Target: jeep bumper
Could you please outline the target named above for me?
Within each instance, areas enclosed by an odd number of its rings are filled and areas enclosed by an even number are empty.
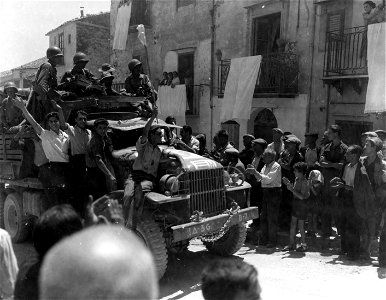
[[[220,230],[224,224],[228,220],[229,214],[222,214],[208,218],[207,218],[199,222],[194,222],[178,225],[172,227],[173,233],[173,238],[174,242],[190,239],[199,236],[203,235],[207,235]],[[258,208],[256,207],[250,207],[243,209],[239,210],[236,214],[233,215],[229,226],[235,225],[239,223],[245,222],[259,217]]]

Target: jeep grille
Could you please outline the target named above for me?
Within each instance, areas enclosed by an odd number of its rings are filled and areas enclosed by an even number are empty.
[[[224,186],[224,172],[222,168],[217,169],[201,170],[197,171],[189,172],[189,182],[190,202],[191,214],[195,211],[202,211],[205,215],[209,215],[218,213],[223,212],[226,208],[226,202]]]

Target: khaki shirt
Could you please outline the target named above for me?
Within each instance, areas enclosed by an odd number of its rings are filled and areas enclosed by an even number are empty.
[[[150,142],[146,139],[145,143],[141,143],[141,139],[140,137],[136,144],[136,148],[138,153],[138,156],[135,161],[133,165],[133,171],[142,171],[155,177],[157,177],[158,168],[162,153],[161,149],[157,146],[154,147]]]
[[[67,128],[65,132],[68,134],[70,140],[71,154],[74,155],[85,154],[86,152],[87,145],[91,139],[91,131],[87,129],[81,129],[80,127],[76,126],[71,126],[67,123]]]

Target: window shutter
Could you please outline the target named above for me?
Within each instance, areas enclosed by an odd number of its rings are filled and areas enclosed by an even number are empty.
[[[330,32],[342,33],[344,28],[344,16],[345,18],[344,10],[342,10],[328,15],[328,22],[327,31]]]

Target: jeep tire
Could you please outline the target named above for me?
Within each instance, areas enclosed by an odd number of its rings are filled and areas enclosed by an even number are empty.
[[[151,216],[144,215],[138,223],[136,230],[136,234],[144,241],[146,245],[151,251],[153,255],[158,277],[160,280],[165,273],[167,268],[168,259],[168,255],[165,240],[163,234],[158,224],[153,220]]]
[[[209,252],[219,255],[224,256],[228,256],[232,255],[238,251],[242,247],[245,242],[247,231],[246,225],[243,222],[238,224],[234,225],[229,228],[228,232],[226,232],[224,236],[217,241],[213,242],[203,242]]]
[[[23,211],[23,205],[21,196],[18,192],[13,192],[6,197],[4,205],[4,222],[5,228],[11,236],[13,242],[22,242],[28,237],[29,231],[28,221]]]

